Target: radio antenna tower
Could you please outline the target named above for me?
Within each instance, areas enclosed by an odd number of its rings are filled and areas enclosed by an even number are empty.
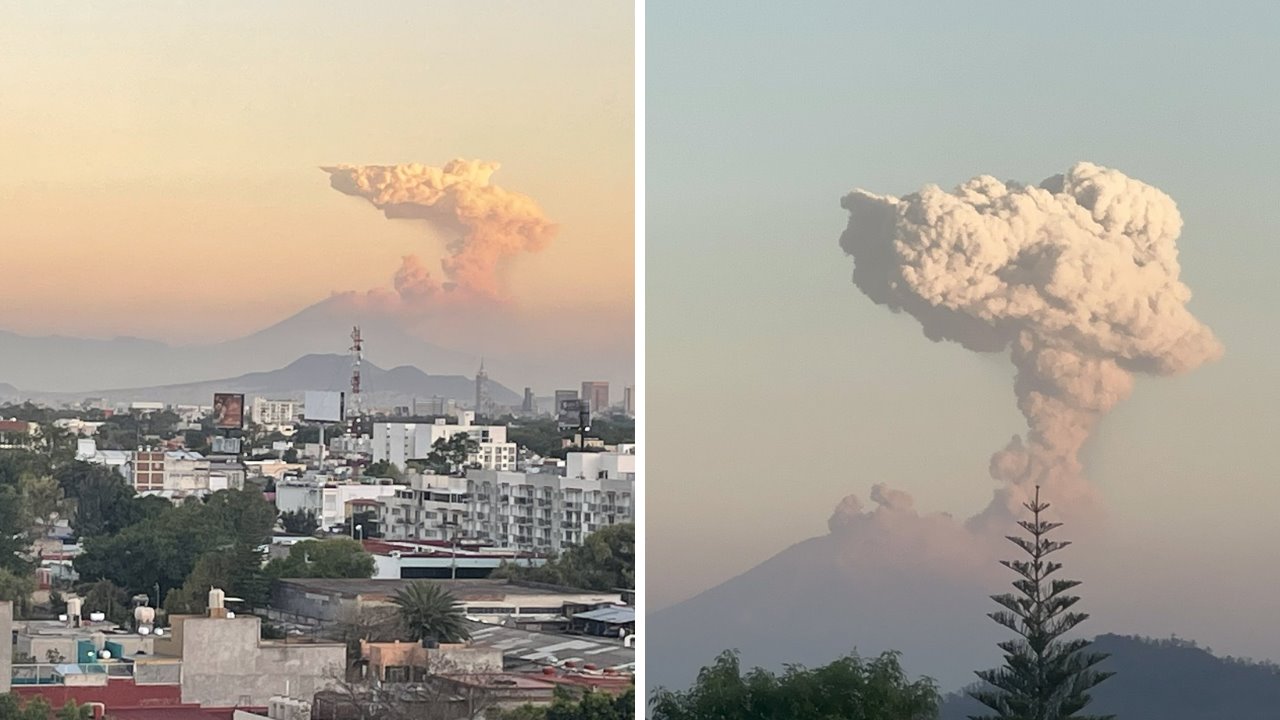
[[[350,387],[351,396],[349,406],[348,415],[353,421],[353,427],[358,428],[358,422],[362,414],[361,399],[361,368],[363,353],[363,347],[360,326],[354,326],[351,335],[352,345],[350,349],[352,356],[352,371]]]

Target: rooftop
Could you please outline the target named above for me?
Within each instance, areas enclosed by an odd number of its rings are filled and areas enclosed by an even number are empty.
[[[489,647],[501,650],[505,657],[540,666],[559,666],[568,661],[580,666],[590,664],[603,668],[634,668],[635,658],[635,649],[626,647],[619,641],[591,636],[576,636],[528,631],[516,628],[471,622],[467,625],[472,637],[473,645]]]
[[[459,600],[465,602],[489,600],[498,601],[507,596],[531,596],[564,595],[567,599],[585,596],[604,598],[600,602],[608,602],[607,598],[616,598],[619,594],[582,590],[554,589],[524,585],[501,579],[415,580],[405,579],[352,579],[300,578],[280,580],[281,586],[291,586],[306,592],[335,595],[348,599],[354,599],[358,596],[380,595],[391,596],[414,582],[428,582],[443,586]]]
[[[574,619],[579,618],[612,624],[626,624],[635,622],[635,611],[633,607],[615,606],[575,614]]]

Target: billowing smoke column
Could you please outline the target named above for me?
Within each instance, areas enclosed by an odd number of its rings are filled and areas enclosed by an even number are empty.
[[[435,294],[440,290],[462,290],[494,298],[502,295],[497,269],[503,259],[525,252],[538,252],[550,242],[557,230],[531,197],[490,184],[491,175],[499,169],[499,163],[456,159],[439,168],[417,164],[353,166],[343,165],[321,168],[330,175],[331,186],[343,193],[366,199],[390,219],[405,218],[427,220],[454,234],[447,246],[449,256],[441,261],[446,283],[437,283],[419,262],[406,263],[396,277],[396,289],[405,297]]]
[[[875,303],[915,316],[929,339],[953,341],[978,352],[1009,352],[1017,371],[1014,390],[1029,430],[991,458],[990,474],[1001,484],[989,509],[969,522],[976,530],[998,520],[1001,527],[1035,484],[1044,485],[1056,506],[1085,511],[1097,501],[1080,467],[1079,452],[1099,418],[1131,393],[1134,372],[1164,375],[1187,371],[1220,356],[1223,349],[1210,330],[1187,310],[1190,291],[1179,279],[1176,240],[1183,224],[1174,202],[1164,192],[1110,169],[1082,162],[1034,187],[1003,183],[985,175],[969,181],[950,193],[932,185],[901,199],[857,190],[842,199],[851,217],[839,244],[855,261],[854,284]]]

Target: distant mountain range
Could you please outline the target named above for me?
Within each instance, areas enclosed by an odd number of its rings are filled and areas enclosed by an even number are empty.
[[[76,401],[86,397],[104,397],[113,403],[134,400],[182,404],[211,404],[214,392],[240,392],[254,396],[267,396],[280,399],[301,398],[306,390],[346,390],[350,380],[351,362],[350,356],[333,354],[314,354],[305,356],[277,370],[248,373],[234,377],[202,381],[117,389],[104,389],[70,393],[19,390],[8,385],[0,386],[0,397],[5,397],[7,387],[19,398],[50,402]],[[401,366],[386,370],[366,361],[361,365],[362,393],[367,404],[409,405],[414,398],[425,400],[434,396],[454,399],[469,406],[474,402],[475,380],[462,375],[432,375],[412,366]],[[500,406],[518,404],[523,397],[491,379],[487,386],[489,397]]]
[[[515,387],[534,386],[545,397],[557,389],[578,388],[584,380],[608,380],[616,392],[634,380],[634,340],[629,316],[621,322],[586,305],[554,316],[569,336],[539,334],[534,322],[508,308],[483,308],[466,315],[444,306],[431,315],[410,317],[336,294],[266,328],[237,339],[186,346],[128,337],[93,339],[57,336],[38,337],[0,330],[0,380],[30,392],[100,394],[103,389],[156,387],[187,383],[194,378],[231,378],[267,367],[281,367],[306,354],[348,353],[351,327],[360,325],[367,358],[388,367],[414,366],[434,375],[473,375],[483,360],[490,376],[507,378]]]
[[[1280,668],[1271,664],[1220,658],[1205,649],[1183,641],[1161,641],[1114,635],[1104,635],[1097,638],[1091,649],[1112,655],[1098,667],[1117,674],[1095,688],[1092,693],[1094,700],[1086,709],[1089,715],[1113,714],[1122,720],[1273,720],[1280,716]],[[985,708],[964,694],[956,693],[946,699],[939,720],[965,720],[971,715],[983,715]]]

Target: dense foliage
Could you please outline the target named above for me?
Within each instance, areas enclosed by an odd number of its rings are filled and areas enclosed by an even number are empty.
[[[507,426],[507,440],[544,457],[563,457],[565,450],[562,446],[565,439],[573,437],[572,431],[560,431],[556,418],[538,418],[536,419],[511,419]],[[590,436],[601,439],[605,444],[635,443],[635,430],[634,419],[623,416],[595,417],[591,423]]]
[[[737,654],[726,651],[709,667],[702,669],[693,688],[680,692],[658,689],[651,698],[651,717],[655,720],[812,720],[846,719],[853,720],[931,720],[936,717],[940,700],[935,684],[930,679],[910,680],[901,667],[897,654],[887,653],[868,661],[851,655],[819,668],[790,667],[780,676],[759,668],[743,675]]]
[[[161,499],[155,504],[153,498],[127,499],[125,512],[108,514],[105,526],[123,522],[122,518],[137,517],[141,519],[114,533],[90,536],[84,539],[84,552],[74,561],[83,581],[110,580],[132,594],[145,593],[153,596],[158,585],[161,597],[173,590],[182,588],[200,560],[209,553],[242,557],[249,567],[236,569],[237,585],[223,588],[229,595],[254,596],[261,570],[255,558],[256,549],[268,542],[275,520],[275,510],[259,493],[251,491],[225,490],[213,494],[205,501],[191,499],[176,507]],[[210,571],[209,576],[221,579],[226,575]],[[211,557],[205,565],[210,569],[217,561]]]
[[[620,524],[603,528],[588,536],[581,546],[574,546],[539,568],[506,564],[495,570],[493,577],[505,577],[589,590],[606,591],[635,588],[635,526],[631,524]]]
[[[326,540],[307,540],[290,546],[288,557],[271,560],[264,571],[269,578],[371,578],[376,570],[373,556],[364,551],[360,543],[349,538],[339,538]]]
[[[291,510],[280,514],[280,522],[285,532],[297,535],[310,535],[315,533],[319,528],[320,523],[313,511]]]

